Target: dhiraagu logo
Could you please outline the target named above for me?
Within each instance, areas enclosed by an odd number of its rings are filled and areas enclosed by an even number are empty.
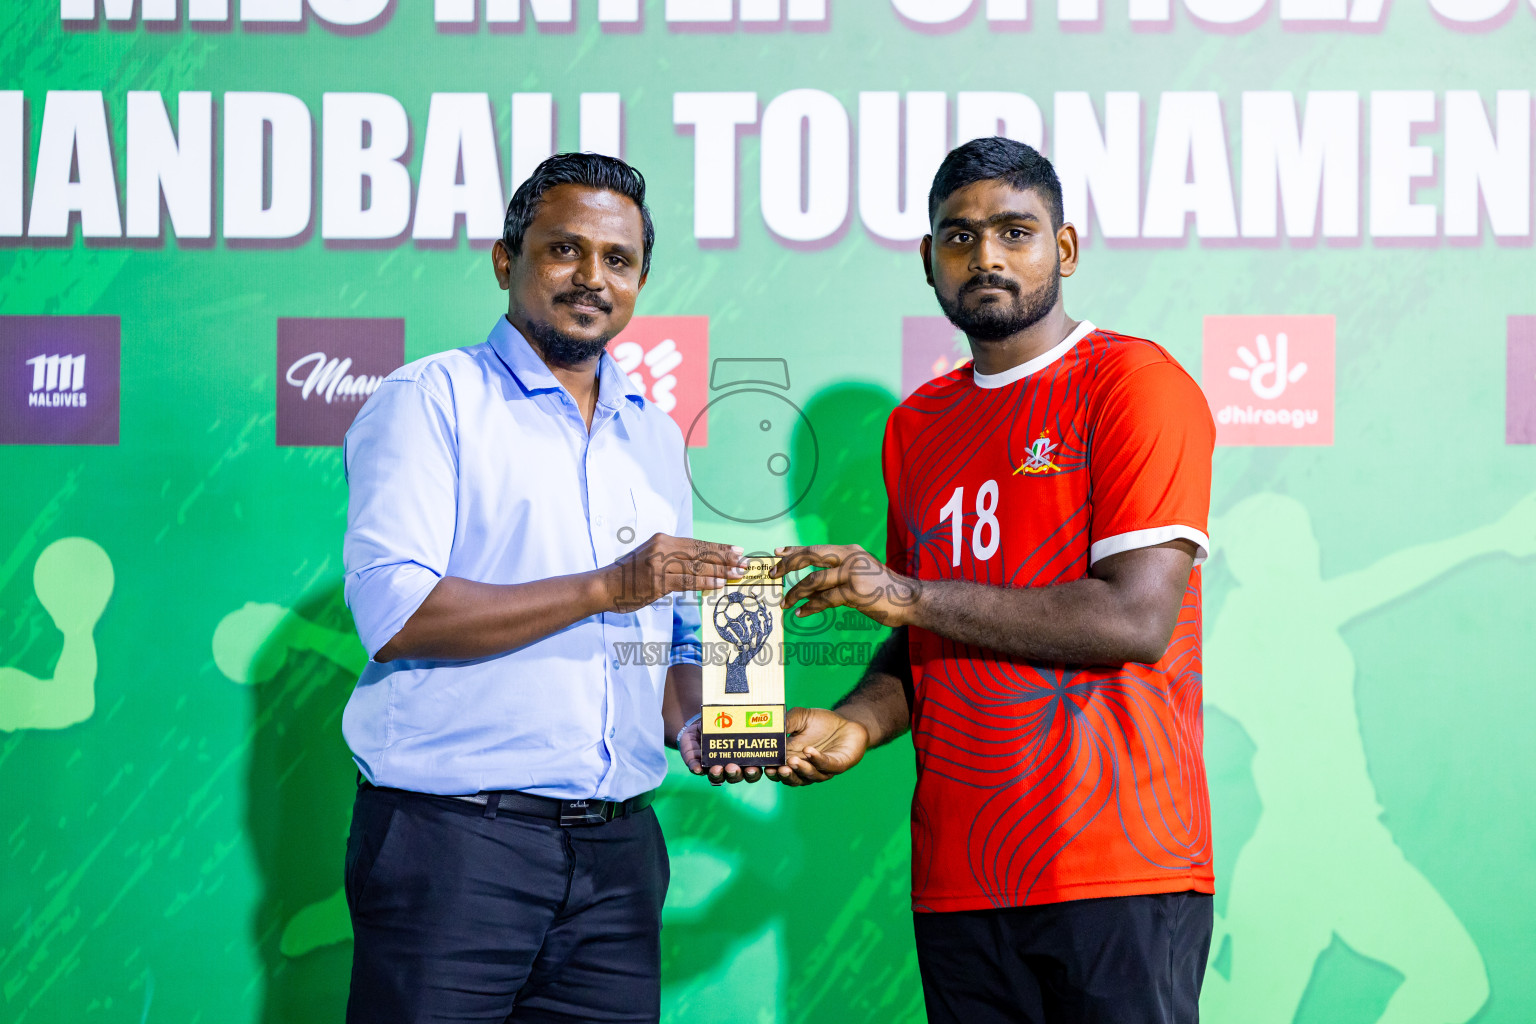
[[[1325,315],[1275,315],[1205,316],[1202,387],[1210,403],[1220,445],[1332,445],[1334,404],[1334,317]]]
[[[747,713],[745,724],[747,728],[772,728],[774,720],[773,711],[752,711]]]
[[[732,716],[725,711],[721,711],[715,715],[713,721],[715,726],[720,729],[728,729],[732,727],[734,723]]]

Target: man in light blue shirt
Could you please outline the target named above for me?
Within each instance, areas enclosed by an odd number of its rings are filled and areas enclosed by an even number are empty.
[[[345,441],[350,500],[344,553],[347,599],[370,660],[344,713],[343,730],[362,776],[348,847],[346,889],[356,937],[348,1022],[583,1020],[655,1021],[659,1014],[659,927],[668,871],[665,846],[648,802],[666,772],[664,742],[697,717],[701,688],[696,590],[717,587],[745,566],[740,548],[691,540],[691,507],[681,432],[665,413],[645,402],[603,349],[629,320],[648,269],[653,233],[640,174],[612,157],[566,154],[547,160],[514,195],[492,263],[510,304],[485,343],[422,359],[391,374],[361,410]]]

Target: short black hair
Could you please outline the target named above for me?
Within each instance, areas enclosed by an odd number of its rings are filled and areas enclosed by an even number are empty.
[[[643,257],[642,274],[648,273],[654,242],[654,228],[651,215],[645,201],[646,183],[642,173],[619,158],[593,153],[560,153],[543,160],[513,194],[506,213],[502,241],[511,254],[520,256],[526,231],[536,216],[544,194],[554,187],[571,184],[611,191],[629,198],[639,207],[643,225]]]
[[[1065,221],[1061,185],[1051,162],[1030,146],[1008,138],[994,136],[972,140],[956,148],[945,157],[936,173],[928,198],[930,225],[943,201],[960,189],[979,181],[1000,180],[1018,190],[1034,190],[1041,196],[1050,211],[1053,229],[1059,229]]]

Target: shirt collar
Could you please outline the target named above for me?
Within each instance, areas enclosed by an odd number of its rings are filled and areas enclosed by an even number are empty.
[[[543,360],[506,316],[500,316],[487,341],[512,375],[526,391],[533,392],[565,390]],[[608,353],[604,352],[598,364],[598,406],[608,408],[621,408],[632,404],[621,400],[628,397],[636,408],[642,406],[645,398],[634,386],[628,376],[621,371]]]
[[[977,387],[985,389],[1001,388],[1049,366],[1063,357],[1081,340],[1096,329],[1091,322],[1084,320],[1064,339],[1048,351],[1030,360],[995,374],[973,373],[973,381]]]

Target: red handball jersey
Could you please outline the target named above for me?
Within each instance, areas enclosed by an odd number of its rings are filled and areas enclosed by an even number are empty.
[[[1089,668],[1030,662],[955,642],[914,627],[909,632],[915,691],[912,725],[919,774],[912,812],[914,910],[947,911],[1028,905],[1076,899],[1183,891],[1214,892],[1207,787],[1202,755],[1201,584],[1195,568],[1166,656],[1158,663]],[[1200,388],[1165,350],[1152,342],[1102,331],[1085,322],[1053,350],[1001,374],[979,375],[970,363],[921,387],[892,413],[882,459],[889,501],[888,565],[924,580],[967,580],[999,587],[1051,586],[1085,578],[1094,560],[1183,537],[1199,546],[1197,564],[1205,558],[1214,426]]]

